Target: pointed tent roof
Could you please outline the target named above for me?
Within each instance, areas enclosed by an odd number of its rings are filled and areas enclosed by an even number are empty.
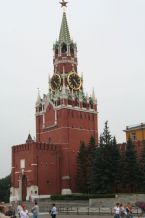
[[[38,93],[36,103],[34,104],[39,105],[41,102],[40,90],[38,88]]]
[[[67,22],[66,14],[64,11],[63,14],[61,25],[59,37],[59,43],[63,43],[63,42],[67,44],[69,44],[71,41],[69,30]]]
[[[31,135],[30,134],[29,132],[28,137],[26,141],[26,143],[30,143],[34,142],[32,139]]]

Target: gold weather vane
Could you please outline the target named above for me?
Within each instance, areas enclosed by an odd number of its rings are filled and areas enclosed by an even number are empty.
[[[63,2],[60,2],[62,8],[63,7],[67,7],[67,3],[69,3],[64,0],[61,1]]]

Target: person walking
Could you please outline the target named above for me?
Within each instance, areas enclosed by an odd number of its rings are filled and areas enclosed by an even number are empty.
[[[132,204],[129,202],[127,205],[126,209],[127,215],[126,217],[129,218],[133,218],[132,209]]]
[[[126,209],[122,203],[120,205],[120,216],[121,218],[125,218],[127,215]]]
[[[56,206],[54,205],[56,204],[53,204],[51,209],[50,212],[52,218],[56,218],[57,210]]]
[[[26,210],[25,212],[26,207],[23,203],[22,205],[22,208],[20,212],[20,218],[28,218],[27,215]]]
[[[23,209],[20,203],[18,203],[16,210],[16,212],[20,218],[20,213],[22,209],[23,211]]]
[[[120,218],[120,204],[118,203],[117,202],[114,208],[113,207],[114,214],[114,218]]]
[[[32,208],[31,210],[32,214],[32,218],[38,218],[39,212],[39,207],[36,201],[35,204]]]

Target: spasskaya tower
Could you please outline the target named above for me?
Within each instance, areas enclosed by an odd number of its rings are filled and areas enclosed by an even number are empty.
[[[83,76],[79,74],[77,68],[78,64],[77,53],[77,46],[71,38],[69,31],[65,9],[68,3],[62,0],[61,4],[63,11],[62,20],[58,39],[53,46],[53,63],[54,69],[52,74],[49,78],[48,87],[48,93],[44,94],[42,98],[41,97],[39,91],[36,103],[36,141],[31,140],[30,135],[25,145],[25,149],[18,149],[18,146],[23,146],[21,145],[13,146],[12,151],[12,192],[11,196],[15,196],[16,189],[18,189],[22,199],[26,197],[27,200],[30,195],[38,194],[36,195],[63,194],[68,194],[77,192],[76,181],[76,168],[77,170],[76,159],[80,144],[83,140],[87,145],[92,135],[98,143],[97,109],[97,101],[93,90],[90,96],[85,94],[83,84]],[[21,163],[17,170],[20,173],[13,172],[16,167],[16,161]],[[32,157],[27,161],[27,149],[30,150],[28,154]],[[16,175],[19,174],[19,183],[16,182]],[[24,182],[27,187],[25,191],[24,190]]]

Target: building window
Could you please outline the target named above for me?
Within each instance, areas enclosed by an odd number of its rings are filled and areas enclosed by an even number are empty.
[[[48,138],[48,142],[50,145],[51,141],[51,137]]]
[[[25,168],[25,159],[21,159],[20,162],[20,168],[23,169]]]
[[[133,141],[137,140],[136,139],[136,133],[134,131],[131,135],[132,142]]]

